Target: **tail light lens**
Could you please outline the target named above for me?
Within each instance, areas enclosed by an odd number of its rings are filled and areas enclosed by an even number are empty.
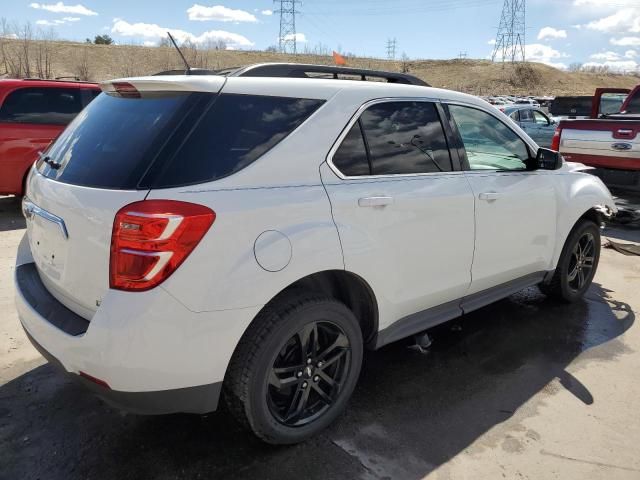
[[[132,203],[122,208],[116,215],[112,233],[110,263],[110,288],[129,291],[142,291],[151,289],[163,282],[176,270],[194,249],[212,225],[216,216],[214,211],[205,206],[184,202],[168,200],[149,200]]]
[[[562,129],[559,125],[555,130],[551,145],[551,150],[558,151],[560,150],[560,143],[562,131]]]

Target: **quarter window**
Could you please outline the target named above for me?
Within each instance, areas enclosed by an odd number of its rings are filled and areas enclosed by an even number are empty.
[[[334,155],[333,160],[333,165],[346,176],[357,176],[370,175],[370,166],[359,120],[353,126]]]
[[[30,87],[15,90],[8,95],[0,108],[0,122],[13,123],[67,125],[83,108],[79,89],[57,88],[42,88]]]
[[[528,148],[523,140],[505,124],[492,115],[481,110],[469,107],[454,105],[450,105],[449,109],[455,121],[464,145],[471,170],[526,170],[526,162],[530,157]]]

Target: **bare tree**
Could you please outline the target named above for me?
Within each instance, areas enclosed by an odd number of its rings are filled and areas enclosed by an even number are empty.
[[[31,23],[27,22],[21,26],[16,26],[16,33],[19,43],[19,60],[21,65],[22,75],[25,77],[31,77],[33,73],[31,63],[31,52],[33,41],[33,31]]]
[[[401,58],[401,72],[404,73],[409,73],[410,69],[410,67],[409,58],[405,52],[403,52]]]
[[[35,45],[35,53],[36,71],[39,78],[49,79],[53,77],[52,67],[53,51],[52,43],[56,37],[55,31],[52,29],[45,31],[38,31],[37,41]]]
[[[74,69],[74,73],[78,79],[82,81],[86,81],[90,80],[89,54],[89,47],[84,46],[86,47],[82,47],[81,52],[77,55],[75,64]]]

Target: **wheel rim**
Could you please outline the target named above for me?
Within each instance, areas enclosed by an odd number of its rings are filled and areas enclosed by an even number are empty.
[[[590,278],[594,267],[595,253],[595,238],[593,234],[587,232],[581,236],[574,246],[569,263],[568,274],[568,283],[570,288],[575,291],[579,291],[587,284]]]
[[[286,341],[270,367],[267,389],[267,402],[271,413],[277,421],[285,425],[295,427],[306,425],[323,415],[335,402],[345,382],[351,360],[351,350],[348,338],[341,327],[333,323],[321,321],[307,324]]]

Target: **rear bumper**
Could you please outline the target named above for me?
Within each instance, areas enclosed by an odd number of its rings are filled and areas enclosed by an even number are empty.
[[[19,249],[17,265],[15,271],[16,307],[22,326],[36,348],[61,369],[97,393],[109,403],[133,412],[154,414],[179,412],[204,413],[215,410],[228,363],[244,331],[258,311],[260,307],[199,313],[190,311],[160,287],[144,292],[132,293],[108,290],[100,306],[90,322],[69,310],[56,300],[45,288],[29,255],[28,242],[23,241]],[[109,388],[96,384],[80,376],[80,372],[105,382]]]
[[[133,413],[147,415],[166,414],[178,412],[193,413],[207,413],[217,409],[219,399],[222,387],[222,382],[217,382],[213,384],[169,390],[142,392],[128,392],[112,390],[97,384],[81,376],[67,371],[61,362],[37,342],[25,328],[25,333],[32,344],[47,361],[59,370],[94,393],[111,406]]]

